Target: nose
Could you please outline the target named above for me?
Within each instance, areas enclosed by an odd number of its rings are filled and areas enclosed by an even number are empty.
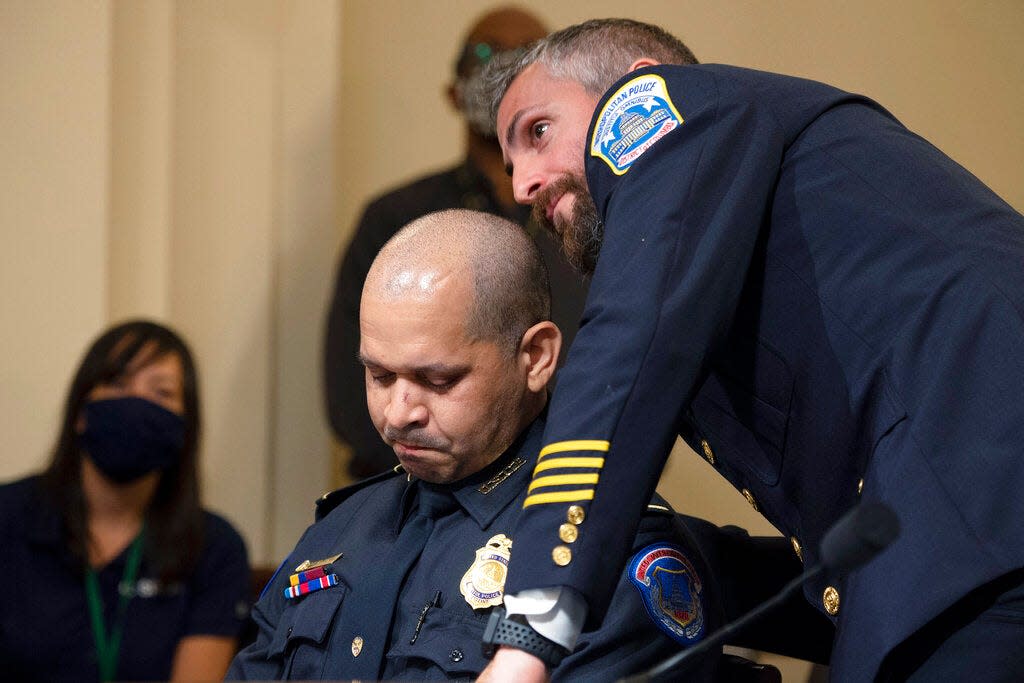
[[[398,379],[391,385],[383,415],[388,425],[396,429],[403,429],[413,426],[425,426],[429,413],[423,399],[422,392],[415,383],[402,379]]]
[[[513,175],[512,179],[514,198],[519,204],[532,205],[538,194],[547,184],[544,174],[532,164],[519,161],[513,167]]]

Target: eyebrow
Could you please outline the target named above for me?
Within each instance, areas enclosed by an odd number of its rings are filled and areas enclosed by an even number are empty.
[[[419,366],[414,366],[405,370],[404,372],[417,375],[438,374],[442,374],[455,375],[468,373],[473,367],[467,364],[461,365],[451,365],[443,363],[432,363]],[[387,365],[381,363],[359,353],[359,361],[366,367],[370,367],[390,370]]]
[[[519,109],[513,116],[506,130],[506,145],[510,147],[512,145],[514,137],[514,130],[520,120],[525,113],[525,109]]]

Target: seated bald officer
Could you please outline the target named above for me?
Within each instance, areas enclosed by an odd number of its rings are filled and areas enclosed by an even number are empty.
[[[491,613],[502,603],[506,566],[517,542],[508,534],[521,511],[545,423],[546,389],[554,371],[562,337],[550,320],[547,276],[534,244],[521,228],[504,219],[478,212],[454,210],[431,214],[410,224],[386,244],[372,265],[362,293],[360,358],[366,369],[367,400],[375,425],[402,463],[396,470],[329,494],[318,503],[317,518],[279,570],[253,611],[259,637],[235,659],[227,678],[362,679],[442,679],[474,677],[488,664],[481,646]],[[492,620],[491,641],[514,638],[551,663],[554,680],[611,680],[646,668],[707,635],[721,620],[717,588],[693,537],[661,499],[654,500],[643,519],[628,567],[622,567],[610,611],[600,627],[582,632],[571,655],[528,629],[516,633],[515,624]],[[586,519],[571,508],[560,533],[568,549]],[[715,660],[694,673],[695,681],[711,678]]]

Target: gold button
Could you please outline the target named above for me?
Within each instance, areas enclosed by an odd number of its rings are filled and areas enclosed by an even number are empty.
[[[795,553],[800,561],[803,562],[802,551],[801,546],[796,536],[790,537],[791,544]]]
[[[571,550],[565,546],[556,546],[552,552],[552,558],[556,565],[561,566],[566,566],[571,562],[572,556]]]
[[[584,521],[585,517],[585,511],[580,505],[573,505],[568,508],[567,515],[567,519],[571,524],[578,525]]]
[[[706,440],[702,439],[701,442],[701,447],[705,458],[710,464],[715,465],[715,459],[714,454],[709,444]]]
[[[363,647],[364,642],[362,637],[356,636],[352,641],[351,646],[351,650],[353,657],[358,657]]]
[[[752,493],[748,489],[744,488],[741,492],[748,502],[754,509],[755,511],[759,511],[759,507],[757,502]]]
[[[574,524],[567,523],[560,525],[559,532],[559,538],[566,543],[572,543],[578,538],[578,529]]]
[[[862,478],[858,481],[857,489],[857,493],[859,496],[862,492],[864,484],[864,479]]]
[[[829,615],[834,616],[839,612],[840,597],[838,591],[835,587],[829,586],[824,590],[823,597],[823,604],[826,611]]]

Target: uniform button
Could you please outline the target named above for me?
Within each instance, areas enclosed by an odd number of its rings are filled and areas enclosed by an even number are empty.
[[[829,586],[824,590],[823,597],[823,604],[826,611],[829,615],[834,616],[839,612],[840,597],[838,591],[835,587]]]
[[[862,478],[858,481],[857,489],[857,493],[859,496],[862,492],[864,484],[864,479]]]
[[[580,505],[573,505],[568,508],[567,515],[567,521],[574,525],[578,525],[584,521],[585,517],[585,511]]]
[[[800,561],[803,562],[802,549],[797,537],[791,536],[790,538],[791,544],[795,553]]]
[[[560,525],[559,532],[559,538],[566,543],[573,543],[578,537],[578,529],[574,524],[568,523]]]
[[[363,647],[364,642],[362,637],[356,636],[353,640],[351,644],[351,650],[353,657],[358,657]]]
[[[561,566],[566,566],[571,562],[572,556],[571,550],[568,547],[559,545],[555,547],[552,552],[552,558],[556,565]]]
[[[293,627],[288,627],[287,632],[287,637],[289,637],[292,635],[293,631]]]
[[[755,511],[759,511],[759,507],[757,502],[752,493],[747,489],[745,488],[741,490],[742,494]]]
[[[462,661],[463,657],[463,653],[460,649],[456,648],[450,651],[449,656],[450,661],[454,662],[458,662]]]
[[[701,444],[702,451],[705,458],[710,464],[715,465],[715,457],[710,445],[706,440],[702,439]]]

